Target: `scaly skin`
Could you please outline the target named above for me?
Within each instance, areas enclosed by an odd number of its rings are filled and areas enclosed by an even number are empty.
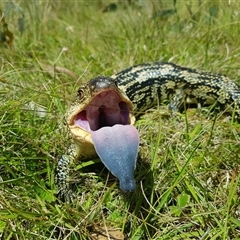
[[[134,112],[136,116],[143,114],[146,110],[155,106],[165,100],[169,100],[169,111],[176,112],[183,106],[184,102],[204,104],[208,105],[216,103],[229,112],[234,112],[237,119],[240,120],[240,86],[228,78],[224,76],[183,67],[170,63],[155,62],[137,65],[124,70],[110,77],[101,77],[93,79],[79,88],[77,98],[70,108],[66,115],[67,124],[76,146],[70,148],[67,154],[62,156],[58,162],[56,180],[58,192],[58,196],[63,200],[69,202],[73,200],[73,196],[70,189],[68,181],[68,171],[70,162],[76,159],[90,158],[96,155],[91,136],[88,131],[73,125],[73,120],[79,112],[88,107],[94,97],[104,89],[113,89],[119,93],[122,97],[123,101],[129,105],[130,112],[129,119],[129,124],[134,124],[136,118],[130,113]],[[105,79],[109,84],[100,84],[102,79]]]

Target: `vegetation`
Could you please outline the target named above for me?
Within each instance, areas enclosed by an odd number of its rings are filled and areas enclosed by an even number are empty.
[[[135,174],[138,184],[136,192],[124,195],[119,189],[117,180],[106,171],[101,163],[94,163],[91,159],[82,165],[76,164],[73,178],[76,182],[76,201],[68,205],[57,200],[55,196],[54,172],[58,156],[66,150],[69,141],[59,128],[66,109],[80,84],[97,75],[110,75],[134,64],[153,61],[169,61],[181,65],[227,75],[238,82],[240,55],[240,6],[238,1],[130,1],[108,2],[100,1],[39,1],[1,2],[0,5],[4,18],[0,18],[0,143],[1,148],[0,163],[0,233],[3,239],[114,239],[150,239],[240,239],[240,125],[222,112],[214,112],[204,107],[200,113],[198,109],[189,109],[179,115],[180,121],[168,119],[166,106],[160,106],[144,115],[137,123],[141,136],[141,144],[137,168]]]

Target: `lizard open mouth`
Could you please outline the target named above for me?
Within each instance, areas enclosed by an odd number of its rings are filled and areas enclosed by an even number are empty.
[[[87,131],[95,131],[103,127],[109,126],[113,126],[116,124],[120,124],[125,125],[130,124],[130,119],[129,115],[130,111],[129,106],[126,102],[122,101],[122,100],[118,93],[112,90],[104,91],[95,96],[89,104],[80,112],[75,116],[73,124],[85,129]]]
[[[133,175],[136,163],[139,143],[139,135],[137,129],[133,126],[135,119],[131,114],[132,106],[130,100],[118,91],[111,89],[105,89],[94,95],[94,96],[91,100],[83,109],[72,116],[71,124],[76,135],[84,134],[80,141],[84,141],[87,139],[86,131],[90,134],[91,141],[98,156],[111,173],[119,179],[120,183],[120,188],[124,191],[134,191],[136,184]]]

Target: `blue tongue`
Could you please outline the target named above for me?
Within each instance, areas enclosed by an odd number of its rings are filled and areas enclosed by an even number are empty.
[[[131,191],[135,190],[136,184],[134,178],[134,170],[136,165],[136,161],[138,152],[139,142],[139,137],[137,129],[132,125],[123,125],[117,124],[111,127],[103,127],[96,131],[92,131],[91,134],[95,149],[97,153],[101,160],[111,173],[119,179],[120,183],[120,188],[124,191]]]

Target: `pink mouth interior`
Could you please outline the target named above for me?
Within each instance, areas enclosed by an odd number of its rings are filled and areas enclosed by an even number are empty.
[[[119,96],[115,91],[104,91],[95,97],[84,110],[77,114],[74,120],[74,124],[90,132],[95,131],[103,127],[108,126],[113,126],[116,124],[120,124],[125,125],[129,124],[129,108],[127,103],[123,102]]]

